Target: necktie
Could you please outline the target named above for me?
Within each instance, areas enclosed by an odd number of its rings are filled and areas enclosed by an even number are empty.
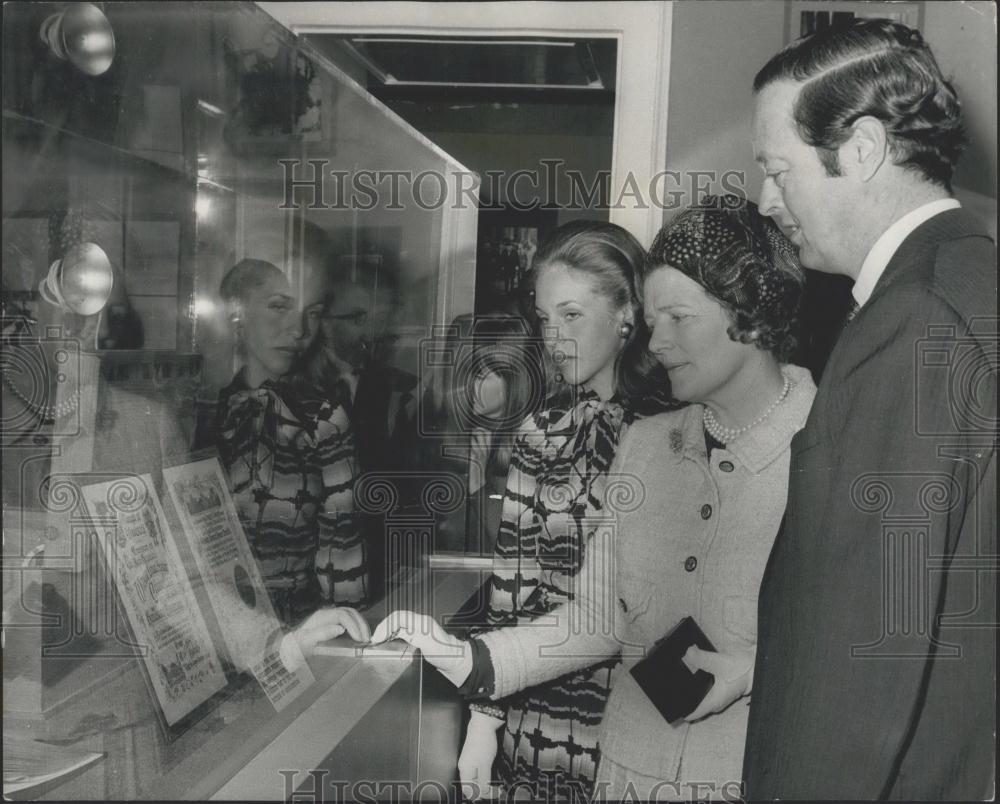
[[[848,311],[846,318],[846,322],[849,322],[853,320],[857,314],[860,308],[860,306],[856,300],[852,298],[851,305]]]

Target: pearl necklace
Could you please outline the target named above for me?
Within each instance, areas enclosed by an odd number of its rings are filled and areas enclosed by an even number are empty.
[[[6,369],[3,369],[2,376],[4,383],[23,404],[31,411],[37,415],[44,421],[53,421],[71,414],[78,408],[80,399],[80,390],[78,389],[67,399],[62,401],[55,405],[40,405],[25,395],[9,377]]]
[[[792,387],[792,381],[786,376],[784,380],[782,391],[779,395],[763,413],[750,423],[739,428],[731,428],[721,425],[710,408],[706,405],[703,409],[703,423],[705,428],[711,436],[721,443],[726,444],[730,443],[768,418],[771,414],[786,398]]]

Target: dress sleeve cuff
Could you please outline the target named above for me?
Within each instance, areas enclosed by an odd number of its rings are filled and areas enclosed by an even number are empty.
[[[489,701],[474,701],[470,703],[470,710],[478,712],[501,721],[506,721],[507,711],[505,707]]]
[[[493,694],[495,687],[495,674],[490,654],[486,645],[478,639],[474,638],[469,641],[472,655],[472,670],[468,677],[458,690],[463,697],[474,700],[488,698]]]

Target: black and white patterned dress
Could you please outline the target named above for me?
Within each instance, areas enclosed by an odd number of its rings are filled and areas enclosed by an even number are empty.
[[[349,420],[343,407],[324,400],[306,398],[283,383],[266,381],[256,389],[248,388],[241,372],[220,395],[217,430],[219,454],[228,474],[236,508],[278,616],[283,622],[293,623],[325,604],[360,606],[369,602],[368,566],[364,541],[354,510],[353,491],[358,470]]]
[[[493,563],[488,619],[493,629],[525,623],[546,614],[573,595],[574,578],[581,565],[590,532],[599,525],[608,472],[625,429],[638,416],[616,399],[603,402],[593,392],[583,392],[573,407],[553,407],[528,417],[523,426],[511,460]],[[505,719],[496,771],[508,790],[526,785],[537,794],[567,798],[590,794],[599,757],[598,729],[608,696],[612,670],[620,660],[612,658],[501,700],[500,705],[479,701],[471,707]],[[669,402],[656,400],[644,414],[657,413],[672,408]]]

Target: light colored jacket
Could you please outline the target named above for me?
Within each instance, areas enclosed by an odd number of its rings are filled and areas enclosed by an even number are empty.
[[[804,425],[816,390],[807,370],[787,365],[782,371],[795,383],[788,396],[765,421],[725,448],[707,457],[700,404],[635,423],[624,438],[609,476],[606,510],[618,512],[594,524],[574,598],[541,621],[491,632],[479,637],[489,649],[495,674],[495,698],[590,664],[622,648],[625,659],[617,671],[602,726],[601,753],[619,765],[662,780],[726,783],[740,780],[749,698],[742,698],[723,711],[692,724],[669,725],[626,670],[685,616],[692,616],[718,651],[747,651],[756,648],[757,590],[785,509],[791,437]]]

